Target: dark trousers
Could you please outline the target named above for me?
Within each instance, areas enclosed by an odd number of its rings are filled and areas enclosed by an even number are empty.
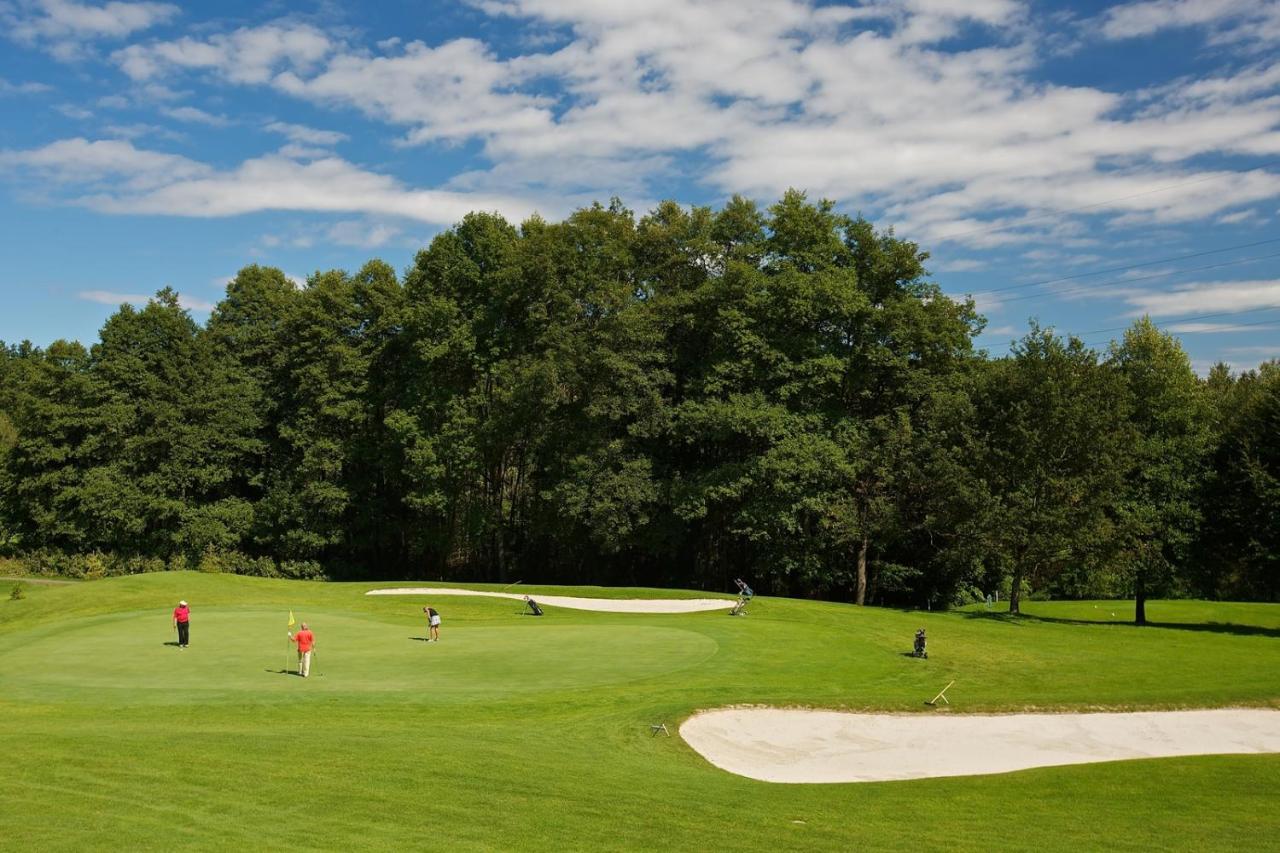
[[[177,622],[178,640],[178,644],[181,646],[187,646],[189,639],[189,622]]]

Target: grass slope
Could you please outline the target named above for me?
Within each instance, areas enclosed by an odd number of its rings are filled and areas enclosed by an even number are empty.
[[[1153,601],[1150,629],[1119,624],[1131,611],[1111,602],[1030,603],[1025,619],[974,611],[932,614],[758,598],[746,620],[715,613],[679,615],[604,614],[549,608],[543,620],[518,615],[519,602],[485,598],[365,597],[372,585],[303,583],[193,574],[162,574],[26,589],[27,599],[0,603],[0,849],[145,849],[671,849],[1249,849],[1280,834],[1273,798],[1280,785],[1280,756],[1206,757],[1049,768],[1006,775],[877,784],[785,786],[743,780],[709,766],[677,738],[650,737],[650,722],[674,724],[698,708],[740,703],[928,712],[921,703],[953,678],[951,711],[1190,707],[1246,704],[1280,707],[1280,606]],[[306,681],[285,673],[287,610],[310,622],[318,637],[317,676]],[[173,648],[169,612],[180,596],[192,602],[192,647]],[[444,614],[442,643],[426,645],[421,606],[428,600]],[[534,592],[623,597],[683,595],[652,590],[530,589]],[[929,628],[931,659],[919,662],[904,655],[918,626]]]

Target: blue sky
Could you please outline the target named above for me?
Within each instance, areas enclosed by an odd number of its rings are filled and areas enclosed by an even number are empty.
[[[1280,353],[1280,0],[1183,0],[1058,4],[1012,0],[899,0],[856,4],[781,0],[475,0],[469,3],[196,3],[0,0],[0,259],[0,340],[92,339],[114,307],[172,285],[201,322],[234,271],[249,263],[274,264],[300,280],[319,269],[356,267],[375,256],[403,270],[428,239],[472,209],[498,210],[516,222],[536,211],[549,218],[615,195],[641,213],[663,199],[716,206],[736,192],[768,204],[792,186],[889,227],[931,251],[932,276],[951,294],[973,293],[990,324],[979,344],[1001,354],[1033,318],[1100,347],[1143,312],[1179,336],[1200,372],[1219,359],[1243,370]]]

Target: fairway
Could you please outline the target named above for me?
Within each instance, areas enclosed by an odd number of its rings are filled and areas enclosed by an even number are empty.
[[[543,619],[519,615],[518,602],[484,597],[366,596],[376,585],[308,583],[168,572],[61,586],[31,586],[23,600],[0,602],[0,743],[6,771],[0,778],[3,850],[162,849],[181,826],[184,846],[196,849],[706,850],[999,849],[1248,849],[1280,832],[1273,799],[1280,782],[1280,755],[1211,755],[1044,768],[992,775],[851,784],[781,785],[739,777],[715,767],[677,737],[654,736],[649,726],[665,722],[671,732],[697,710],[743,705],[939,715],[985,712],[1135,710],[1280,705],[1280,627],[1275,606],[1152,602],[1151,619],[1171,627],[1141,629],[1091,617],[1096,603],[1034,604],[1034,615],[1019,619],[983,611],[928,614],[759,597],[746,619],[715,612],[676,614],[601,613],[548,607]],[[310,679],[296,677],[285,633],[290,609],[317,633],[317,659]],[[533,594],[626,598],[691,597],[682,591],[533,587]],[[192,602],[191,647],[175,649],[169,613],[179,597]],[[443,614],[442,642],[428,645],[420,607],[429,599]],[[922,624],[930,631],[930,660],[908,657],[912,633]],[[922,702],[953,678],[950,709],[929,709]]]

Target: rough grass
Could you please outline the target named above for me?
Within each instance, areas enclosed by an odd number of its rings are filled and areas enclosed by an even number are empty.
[[[718,849],[1250,849],[1280,833],[1273,797],[1280,784],[1280,756],[1200,757],[1049,768],[996,776],[848,785],[773,785],[734,777],[708,765],[677,738],[651,737],[649,723],[676,724],[695,709],[742,703],[937,713],[991,710],[1280,706],[1280,606],[1153,601],[1148,617],[1164,627],[1133,628],[1128,602],[1028,603],[1023,619],[985,612],[921,613],[758,598],[749,616],[604,614],[548,608],[542,620],[519,615],[520,602],[485,598],[365,597],[371,585],[303,583],[180,573],[26,588],[27,599],[0,603],[0,849],[117,849]],[[287,675],[287,610],[310,622],[318,637],[315,678]],[[192,647],[174,649],[169,613],[179,597],[192,604]],[[680,595],[652,590],[534,589],[529,592],[626,597]],[[421,608],[429,600],[444,616],[441,644],[426,644]],[[907,657],[915,627],[930,632],[930,660]],[[954,678],[951,709],[930,710],[921,703]]]

